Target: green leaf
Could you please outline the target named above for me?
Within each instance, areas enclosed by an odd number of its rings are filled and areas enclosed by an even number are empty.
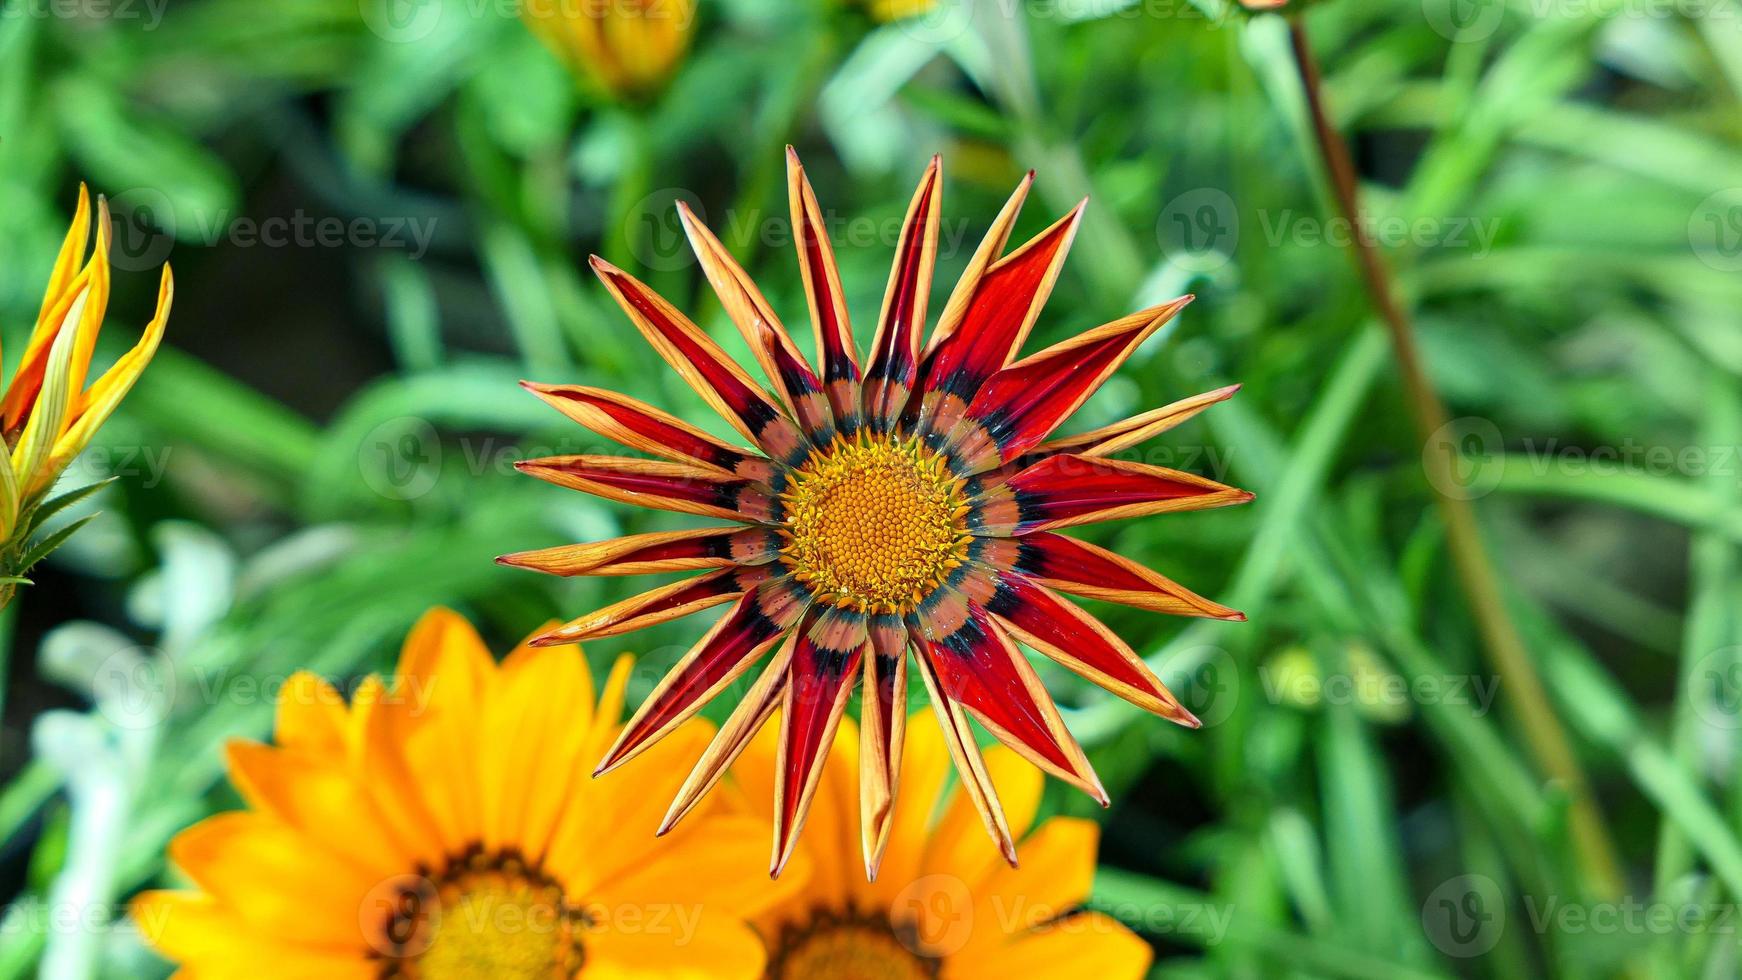
[[[76,520],[48,535],[31,547],[17,566],[22,570],[28,570],[68,540],[71,536],[98,515],[90,514]]]
[[[48,519],[70,506],[91,496],[117,481],[119,477],[112,476],[48,499],[35,508],[31,513],[24,532],[26,536],[33,535]]]

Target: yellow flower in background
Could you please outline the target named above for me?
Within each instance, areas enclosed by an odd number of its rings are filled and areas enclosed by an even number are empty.
[[[720,808],[663,845],[654,838],[664,800],[682,773],[678,758],[705,745],[712,733],[705,723],[685,727],[678,739],[688,747],[642,765],[622,783],[591,781],[584,765],[615,737],[629,674],[628,659],[619,660],[600,695],[578,647],[516,649],[498,666],[469,622],[440,608],[426,615],[407,638],[392,687],[370,677],[347,706],[335,689],[306,672],[288,681],[279,700],[274,745],[234,742],[228,752],[230,775],[249,809],[214,816],[179,834],[169,851],[198,892],[152,892],[136,900],[133,915],[147,941],[200,980],[375,980],[386,977],[428,980],[542,980],[575,977],[755,978],[764,968],[763,946],[744,920],[787,898],[792,890],[751,871],[769,833],[767,822]]]
[[[86,382],[109,300],[111,222],[106,202],[99,200],[94,247],[86,258],[92,223],[90,193],[81,185],[76,213],[52,271],[39,316],[19,363],[0,400],[0,424],[12,465],[0,468],[0,541],[5,542],[0,567],[6,578],[0,585],[0,607],[9,601],[23,574],[71,531],[59,533],[32,547],[29,541],[40,520],[81,490],[39,509],[55,482],[124,398],[155,353],[164,332],[173,296],[173,277],[167,264],[163,270],[155,314],[138,343],[87,388]]]
[[[584,76],[617,99],[636,99],[655,93],[675,72],[688,51],[697,14],[694,0],[525,0],[521,16],[531,31],[558,55],[571,71]]]
[[[864,0],[864,4],[873,18],[881,22],[889,22],[929,13],[937,4],[937,0]]]
[[[853,777],[860,745],[851,720],[844,720],[836,735],[809,820],[814,830],[798,846],[811,867],[808,885],[757,918],[757,927],[768,946],[768,980],[809,980],[820,977],[889,980],[1008,980],[1015,977],[1141,980],[1153,958],[1149,946],[1115,919],[1084,909],[1096,867],[1099,827],[1091,821],[1058,817],[1033,825],[1043,786],[1042,774],[1003,746],[987,751],[985,762],[1019,842],[1020,868],[1009,866],[981,844],[978,812],[958,787],[947,788],[951,766],[948,747],[935,725],[907,724],[905,756],[910,790],[897,801],[880,875],[866,883],[854,850],[864,802]],[[750,806],[764,810],[775,794],[771,774],[780,748],[767,728],[732,771]]]

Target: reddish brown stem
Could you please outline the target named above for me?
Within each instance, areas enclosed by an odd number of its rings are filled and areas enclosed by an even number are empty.
[[[1615,847],[1567,735],[1547,695],[1530,654],[1506,606],[1503,590],[1470,501],[1446,494],[1439,488],[1455,485],[1447,453],[1423,453],[1424,465],[1445,529],[1458,580],[1477,623],[1493,667],[1502,680],[1533,757],[1545,776],[1562,784],[1571,798],[1569,820],[1576,850],[1594,893],[1608,897],[1619,896],[1625,886]],[[1350,255],[1391,341],[1413,422],[1425,446],[1448,424],[1448,414],[1422,364],[1409,311],[1399,299],[1390,269],[1368,230],[1360,204],[1356,172],[1347,142],[1332,124],[1324,102],[1322,78],[1301,17],[1289,18],[1292,45],[1320,153],[1339,209],[1353,231]]]

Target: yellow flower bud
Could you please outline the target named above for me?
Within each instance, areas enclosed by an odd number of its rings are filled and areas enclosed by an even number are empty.
[[[697,16],[695,0],[527,0],[521,9],[524,22],[576,75],[581,75],[618,100],[635,100],[654,94],[669,80],[687,53]]]

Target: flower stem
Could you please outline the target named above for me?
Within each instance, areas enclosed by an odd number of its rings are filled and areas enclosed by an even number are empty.
[[[1502,588],[1470,501],[1447,495],[1438,488],[1454,484],[1448,454],[1423,453],[1424,464],[1445,529],[1458,580],[1473,613],[1492,664],[1505,685],[1536,763],[1548,777],[1562,784],[1569,797],[1569,824],[1577,854],[1594,893],[1608,898],[1621,894],[1624,884],[1617,853],[1584,774],[1517,627],[1506,606]],[[1415,426],[1425,445],[1448,421],[1447,411],[1422,366],[1410,314],[1398,297],[1391,272],[1368,231],[1360,205],[1356,173],[1347,142],[1331,122],[1325,106],[1321,74],[1300,16],[1289,17],[1290,37],[1319,152],[1341,214],[1352,229],[1351,256],[1390,339]]]

